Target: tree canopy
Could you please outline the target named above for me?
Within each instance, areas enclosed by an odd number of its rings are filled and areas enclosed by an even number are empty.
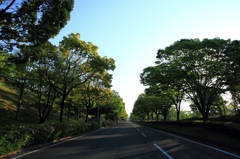
[[[0,3],[0,49],[3,50],[3,49],[12,50],[14,46],[25,44],[41,44],[46,42],[50,38],[52,38],[57,35],[62,28],[66,25],[68,20],[70,20],[70,12],[73,10],[74,0],[39,0],[35,1],[31,0],[2,0]]]
[[[239,70],[239,58],[240,42],[236,40],[232,41],[218,38],[206,39],[201,40],[197,39],[182,39],[163,49],[158,49],[157,56],[156,66],[150,66],[144,69],[140,76],[142,85],[149,86],[146,90],[151,93],[156,94],[163,92],[171,99],[176,106],[177,111],[180,111],[181,100],[185,98],[190,99],[202,116],[204,124],[208,119],[209,113],[213,111],[214,104],[216,107],[216,102],[220,95],[226,92],[230,91],[233,97],[235,97],[235,101],[237,101],[239,96]],[[215,112],[222,113],[221,110]]]

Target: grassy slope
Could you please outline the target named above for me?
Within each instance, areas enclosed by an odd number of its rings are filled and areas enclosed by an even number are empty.
[[[38,115],[38,111],[36,107],[34,107],[34,103],[36,99],[33,94],[28,93],[24,93],[19,113],[18,120],[19,121],[14,120],[17,108],[17,104],[19,97],[19,95],[15,88],[12,88],[4,84],[0,81],[0,127],[3,126],[12,124],[25,123],[38,123],[39,121]],[[54,113],[56,114],[51,114],[50,117],[53,120],[58,120],[58,114]]]
[[[39,119],[37,107],[33,105],[35,104],[33,103],[37,103],[36,100],[37,99],[35,95],[31,93],[26,92],[24,93],[21,105],[20,111],[18,117],[18,121],[14,120],[17,108],[18,98],[19,100],[19,94],[16,88],[11,88],[10,86],[3,84],[0,79],[0,127],[7,125],[23,123],[39,123]],[[50,114],[49,118],[49,122],[59,122],[59,111],[58,109],[54,109]],[[67,121],[67,117],[63,115],[63,121]],[[94,116],[90,115],[89,115],[89,120]],[[70,117],[70,120],[74,120],[73,117]],[[78,120],[84,120],[79,118]]]

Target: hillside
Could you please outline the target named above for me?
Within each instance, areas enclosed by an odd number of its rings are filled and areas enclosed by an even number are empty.
[[[0,126],[3,126],[11,124],[24,123],[38,123],[39,121],[37,108],[34,105],[36,99],[32,93],[24,93],[19,113],[18,120],[14,120],[16,113],[18,100],[19,98],[18,91],[17,93],[16,88],[11,88],[11,87],[4,84],[5,83],[0,82]],[[54,120],[58,120],[58,118],[57,114],[53,112],[51,115],[51,119]]]

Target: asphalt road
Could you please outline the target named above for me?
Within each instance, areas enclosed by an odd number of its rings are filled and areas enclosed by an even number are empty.
[[[193,141],[185,138],[146,127],[136,124],[128,122],[105,128],[80,136],[50,145],[43,148],[24,152],[9,158],[18,159],[16,158],[25,159],[160,159],[230,159],[240,158],[240,152],[235,152],[230,149],[211,144]]]

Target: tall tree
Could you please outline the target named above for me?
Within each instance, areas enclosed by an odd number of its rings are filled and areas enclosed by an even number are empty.
[[[89,42],[82,41],[80,38],[80,34],[72,34],[74,33],[68,35],[68,37],[64,37],[60,44],[58,48],[58,58],[53,62],[52,62],[48,72],[45,72],[44,76],[46,79],[53,87],[56,90],[60,93],[61,97],[60,116],[59,120],[62,122],[64,106],[64,103],[68,95],[72,90],[80,85],[85,83],[94,77],[98,76],[106,71],[115,69],[115,62],[113,59],[99,56],[97,52],[98,47]]]
[[[101,105],[99,106],[100,110],[100,114],[105,114],[107,118],[112,119],[118,120],[122,120],[123,121],[127,119],[127,115],[125,107],[125,102],[124,104],[123,100],[119,94],[119,93],[114,90],[113,90],[108,99],[107,97],[107,100],[96,103]]]
[[[212,105],[215,98],[220,94],[226,91],[226,87],[227,81],[225,74],[228,67],[228,63],[226,61],[224,57],[224,51],[226,47],[230,40],[225,40],[216,38],[214,39],[205,39],[201,41],[198,39],[183,39],[174,43],[172,46],[167,47],[163,50],[159,50],[158,54],[158,58],[164,59],[169,61],[169,63],[175,66],[178,77],[184,87],[184,91],[187,95],[195,104],[202,115],[204,124],[207,121],[210,109]]]
[[[150,86],[150,87],[146,89],[146,93],[149,94],[155,94],[156,96],[160,96],[157,94],[168,94],[168,98],[174,103],[176,110],[177,120],[178,122],[181,108],[181,103],[184,97],[184,87],[178,77],[177,78],[178,75],[175,67],[166,62],[160,63],[161,59],[158,59],[160,60],[156,62],[157,66],[152,67],[152,66],[145,68],[141,74],[140,73],[141,83],[146,86]]]
[[[142,93],[143,94],[140,94],[134,104],[133,110],[132,113],[135,117],[138,117],[138,119],[145,120],[146,116],[148,116],[150,114],[151,108],[150,106],[149,108],[149,104],[146,97],[146,94]]]
[[[19,96],[17,104],[17,108],[14,120],[18,120],[18,117],[21,105],[24,92],[27,89],[25,88],[29,88],[29,73],[30,75],[29,63],[25,63],[23,56],[24,55],[20,52],[15,52],[17,53],[11,54],[12,55],[8,56],[8,60],[7,62],[10,67],[8,68],[15,68],[13,69],[7,69],[12,71],[9,73],[2,74],[2,76],[5,80],[6,83],[15,87],[19,92]]]
[[[240,67],[240,53],[239,55],[240,49],[240,42],[239,40],[235,40],[230,43],[229,43],[224,51],[225,57],[227,61],[228,64],[230,64],[228,69],[226,71],[226,76],[229,82],[228,85],[229,92],[230,92],[232,97],[233,103],[234,112],[240,114],[240,106],[239,108],[240,100],[240,71],[239,73]]]
[[[82,85],[80,89],[79,89],[82,95],[82,100],[84,101],[86,108],[86,113],[85,122],[89,122],[88,121],[89,110],[98,102],[101,102],[105,100],[110,96],[111,90],[110,91],[112,76],[108,73],[106,72],[101,75],[99,73],[98,75],[91,78],[85,83]]]
[[[22,58],[23,60],[22,65],[30,64],[28,67],[30,71],[29,72],[29,76],[27,80],[29,87],[31,91],[36,93],[38,98],[37,103],[35,103],[38,107],[39,119],[40,123],[44,123],[47,118],[48,118],[50,113],[52,110],[54,102],[59,93],[54,90],[53,86],[49,84],[49,83],[44,77],[45,74],[51,70],[51,67],[54,62],[57,58],[58,56],[57,47],[53,45],[49,42],[44,43],[44,44],[37,46],[28,45],[28,46],[21,47]],[[15,59],[14,59],[16,61],[20,61]]]

